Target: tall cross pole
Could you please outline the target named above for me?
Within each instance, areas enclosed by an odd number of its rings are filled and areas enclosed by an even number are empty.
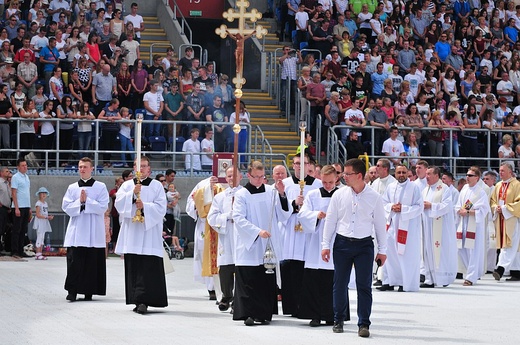
[[[237,0],[236,5],[238,12],[231,8],[222,14],[230,23],[238,18],[238,28],[229,28],[223,24],[215,30],[215,33],[224,39],[228,36],[236,41],[235,60],[236,58],[236,76],[231,80],[235,85],[235,90],[234,94],[236,99],[235,108],[235,123],[233,127],[234,137],[234,168],[233,177],[234,185],[237,186],[239,181],[237,181],[238,175],[238,137],[241,129],[239,124],[240,112],[240,100],[243,94],[242,87],[246,82],[243,76],[244,41],[254,35],[259,39],[267,34],[267,30],[260,25],[256,25],[256,29],[245,29],[245,21],[248,19],[254,23],[263,16],[256,9],[252,9],[249,13],[246,11],[250,4],[245,0]]]

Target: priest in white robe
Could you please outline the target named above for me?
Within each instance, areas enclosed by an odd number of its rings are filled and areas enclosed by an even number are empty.
[[[309,166],[309,157],[305,156],[304,168],[301,165],[301,157],[298,155],[293,157],[293,161],[294,175],[283,180],[287,197],[292,206],[293,212],[285,224],[281,226],[283,235],[283,246],[280,266],[281,272],[281,283],[282,305],[283,314],[296,316],[300,297],[303,276],[304,264],[304,253],[306,236],[300,227],[297,227],[299,223],[297,217],[305,196],[310,191],[320,188],[322,184],[320,180],[308,175],[306,167]],[[301,195],[301,188],[299,184],[301,171],[303,170],[305,183],[303,191],[303,195]]]
[[[166,213],[167,201],[163,186],[159,181],[150,178],[151,169],[149,157],[141,157],[140,170],[141,174],[139,184],[137,179],[125,181],[117,192],[115,204],[120,216],[121,226],[115,252],[124,256],[126,304],[135,304],[133,311],[142,314],[147,313],[149,307],[164,307],[168,305],[163,257],[164,251],[162,234],[163,230],[163,219]],[[138,209],[140,209],[144,218],[144,222],[132,221]]]
[[[264,264],[264,256],[268,242],[272,242],[272,247],[277,258],[281,255],[281,234],[277,223],[286,220],[292,212],[292,208],[286,197],[283,182],[280,180],[275,183],[275,187],[264,184],[265,172],[263,165],[255,160],[248,168],[247,176],[249,181],[242,189],[235,194],[233,217],[235,229],[235,292],[233,320],[244,320],[244,325],[251,326],[256,322],[267,323],[272,319],[272,315],[277,313],[277,280],[276,275],[267,273]]]
[[[488,196],[479,183],[481,174],[480,168],[473,166],[469,168],[466,177],[467,183],[462,189],[459,195],[459,199],[455,205],[455,209],[459,218],[457,230],[457,242],[459,257],[461,261],[465,272],[463,286],[471,286],[477,283],[483,273],[485,257],[485,246],[486,236],[487,216],[490,212],[490,208]]]
[[[457,251],[452,199],[449,187],[442,183],[440,179],[440,168],[433,166],[428,168],[426,177],[428,185],[422,192],[424,201],[424,210],[422,214],[423,246],[423,255],[425,282],[419,286],[425,288],[431,288],[437,286],[446,286],[452,283],[456,277],[457,269]]]
[[[378,194],[383,195],[385,192],[387,187],[392,183],[396,181],[395,177],[391,175],[390,176],[391,161],[385,158],[382,158],[377,161],[376,165],[376,169],[378,177],[371,185],[371,188],[375,190]]]
[[[323,187],[310,191],[306,196],[303,204],[298,215],[298,220],[301,224],[306,237],[305,252],[305,261],[301,292],[298,313],[298,318],[311,320],[309,324],[312,327],[318,327],[323,320],[328,324],[333,325],[334,319],[332,289],[333,289],[334,267],[332,260],[328,262],[323,261],[321,257],[321,243],[323,236],[323,229],[327,215],[327,210],[332,196],[337,189],[336,187],[337,173],[334,167],[330,165],[326,165],[321,170],[321,179]],[[350,320],[349,310],[346,319]]]
[[[94,167],[92,160],[85,156],[79,162],[78,167],[80,178],[78,182],[69,185],[62,202],[62,209],[70,217],[65,236],[64,245],[67,249],[67,274],[65,282],[65,288],[68,292],[66,299],[73,303],[76,299],[78,294],[85,294],[85,300],[92,300],[92,295],[106,295],[106,280],[105,233],[104,214],[108,207],[109,199],[108,191],[105,184],[91,178]]]
[[[234,236],[233,213],[234,196],[242,187],[239,185],[235,186],[233,172],[234,168],[231,167],[226,170],[226,181],[229,187],[214,197],[211,207],[206,219],[209,224],[218,234],[218,248],[217,265],[219,269],[219,277],[222,294],[222,298],[219,303],[219,310],[224,311],[228,310],[233,300],[234,278],[235,271],[234,250]],[[237,184],[242,180],[242,174],[238,171]]]
[[[421,192],[418,186],[408,180],[407,175],[408,169],[402,165],[397,165],[395,169],[395,174],[397,181],[388,186],[383,197],[383,202],[385,206],[385,210],[389,215],[387,219],[387,260],[385,265],[387,274],[383,283],[383,287],[387,286],[392,288],[380,290],[393,290],[393,286],[399,286],[399,291],[405,291],[410,292],[419,290],[420,259],[421,253],[421,214],[423,210],[423,201]]]
[[[204,248],[204,235],[206,222],[206,218],[200,218],[193,198],[197,190],[210,186],[210,181],[218,182],[217,177],[211,177],[203,180],[198,183],[197,184],[190,193],[187,199],[186,212],[195,222],[194,243],[193,272],[195,281],[199,281],[205,284],[208,291],[210,300],[216,300],[215,286],[213,277],[202,277],[202,264]],[[211,202],[212,200],[206,201]]]
[[[498,281],[501,279],[505,272],[509,271],[511,275],[506,281],[520,281],[520,259],[518,254],[520,246],[520,182],[515,178],[512,165],[504,161],[499,168],[499,173],[501,180],[496,186],[494,192],[491,197],[490,205],[493,213],[493,218],[495,225],[496,245],[500,250],[497,266],[493,273],[493,277]]]

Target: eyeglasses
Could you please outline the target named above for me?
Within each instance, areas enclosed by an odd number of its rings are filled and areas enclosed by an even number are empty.
[[[63,15],[60,15],[59,18],[65,18],[67,16]]]
[[[349,176],[359,174],[355,172],[350,172],[352,173],[343,173],[344,176]]]
[[[470,174],[466,174],[467,177],[474,177],[478,175]]]
[[[165,179],[161,179],[158,181],[162,182],[166,182],[166,180]]]
[[[295,162],[294,161],[293,166],[299,166],[302,164],[299,162]],[[306,162],[303,164],[307,165],[310,163]]]
[[[257,176],[250,175],[249,174],[250,178],[255,179],[264,179],[265,177],[265,175]]]

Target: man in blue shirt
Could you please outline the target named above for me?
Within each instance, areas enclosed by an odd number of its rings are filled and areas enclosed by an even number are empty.
[[[383,71],[383,62],[382,64],[381,62],[377,64],[377,71],[371,75],[372,87],[373,85],[372,89],[371,98],[375,100],[380,97],[381,97],[381,92],[383,91],[384,87],[384,81],[388,78],[388,74],[384,72]]]
[[[59,52],[56,46],[56,37],[50,37],[48,46],[42,48],[39,55],[40,64],[43,64],[43,69],[45,81],[45,93],[49,94],[50,92],[49,85],[49,81],[52,76],[54,67],[59,64]]]
[[[440,40],[435,44],[435,52],[438,56],[440,60],[440,61],[444,63],[451,50],[451,46],[447,40],[447,34],[443,32],[440,36]]]
[[[13,203],[11,208],[14,210],[11,245],[11,253],[12,257],[18,259],[26,255],[23,251],[24,240],[27,233],[29,220],[31,213],[30,190],[30,181],[27,172],[28,168],[27,163],[24,158],[19,158],[17,161],[17,173],[13,175],[11,183],[12,197]]]

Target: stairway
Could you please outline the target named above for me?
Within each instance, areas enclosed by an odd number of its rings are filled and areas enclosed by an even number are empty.
[[[244,94],[242,98],[246,105],[251,115],[251,123],[253,130],[257,124],[261,129],[272,148],[273,153],[280,153],[285,155],[294,154],[299,144],[299,138],[295,131],[291,129],[290,125],[285,118],[280,117],[280,111],[274,103],[273,99],[265,92],[252,90],[247,90]],[[278,157],[272,160],[274,164],[282,164],[282,159]]]
[[[141,32],[140,53],[141,58],[146,65],[151,65],[150,60],[150,46],[155,43],[153,50],[153,54],[159,54],[166,57],[166,49],[170,42],[167,38],[165,31],[161,26],[159,21],[157,17],[149,16],[143,16],[144,23],[145,27],[145,31]]]

